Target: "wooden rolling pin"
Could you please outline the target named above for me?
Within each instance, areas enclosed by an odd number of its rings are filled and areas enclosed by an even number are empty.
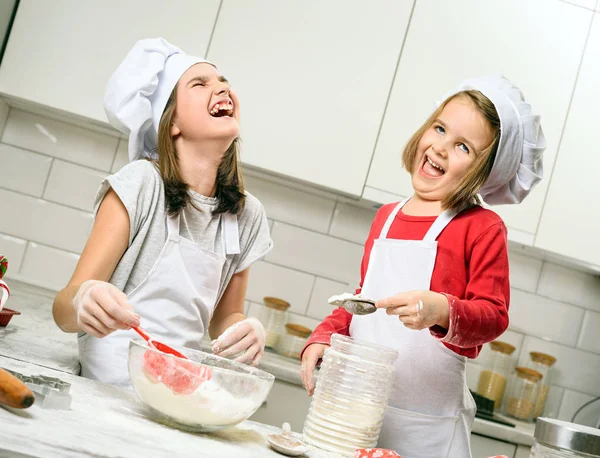
[[[26,384],[5,370],[0,368],[0,404],[3,404],[9,407],[22,409],[30,407],[34,402],[35,398],[32,392]]]

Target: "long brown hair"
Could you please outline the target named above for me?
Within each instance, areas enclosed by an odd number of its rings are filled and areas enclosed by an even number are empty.
[[[193,205],[188,184],[183,181],[180,170],[178,156],[171,133],[171,128],[176,107],[176,101],[177,87],[175,87],[170,96],[160,121],[158,131],[158,168],[164,184],[167,209],[169,215],[176,216],[189,204]],[[246,196],[244,190],[243,179],[239,162],[239,152],[240,138],[236,137],[225,153],[219,165],[216,180],[216,196],[218,203],[212,214],[218,214],[227,213],[238,214],[243,210]]]
[[[402,162],[405,169],[412,174],[416,165],[418,145],[423,135],[432,125],[450,101],[458,97],[465,97],[472,101],[477,110],[482,114],[489,124],[494,137],[490,145],[480,152],[476,152],[476,157],[472,166],[468,171],[458,182],[450,194],[442,200],[442,209],[458,210],[481,203],[478,193],[490,174],[494,163],[500,138],[500,118],[492,102],[478,90],[466,90],[453,95],[444,101],[412,136],[405,147],[402,156]]]

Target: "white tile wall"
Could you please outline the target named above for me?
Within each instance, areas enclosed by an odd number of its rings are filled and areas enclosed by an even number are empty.
[[[362,246],[342,240],[332,238],[326,235],[299,228],[275,220],[272,231],[272,235],[276,248],[267,256],[267,260],[280,264],[286,264],[305,272],[312,272],[320,276],[349,283],[358,284],[360,273],[360,263],[362,256]]]
[[[600,313],[586,311],[582,327],[577,346],[582,349],[600,354],[600,340],[599,336],[600,330]]]
[[[311,297],[307,313],[311,318],[322,320],[333,311],[332,306],[327,303],[328,298],[334,295],[343,293],[344,292],[353,292],[356,288],[346,283],[342,283],[329,280],[323,278],[317,277]]]
[[[313,286],[315,277],[311,275],[291,269],[261,261],[252,266],[250,273],[250,278],[248,290],[246,297],[252,302],[262,303],[265,296],[273,296],[281,298],[290,303],[290,311],[305,314]]]
[[[42,196],[52,161],[50,157],[45,156],[4,144],[0,144],[0,168],[2,175],[0,186],[17,192],[38,197]]]
[[[0,197],[0,252],[8,256],[10,264],[8,279],[13,275],[39,285],[59,289],[69,280],[92,224],[91,207],[97,184],[104,174],[116,171],[127,163],[127,141],[18,110],[10,109],[0,144],[0,167],[3,172]],[[246,187],[264,203],[276,246],[267,258],[252,268],[246,304],[248,315],[255,316],[261,312],[263,296],[276,296],[291,302],[290,320],[313,329],[332,310],[326,301],[331,295],[354,290],[358,284],[363,246],[375,212],[325,196],[321,191],[301,191],[255,177],[246,177]],[[514,363],[526,364],[531,350],[543,351],[557,358],[546,414],[566,419],[584,402],[600,394],[600,341],[596,336],[600,327],[600,277],[595,276],[551,263],[521,247],[512,246],[510,254],[512,294],[510,315],[512,327],[498,339],[515,345]],[[480,357],[467,363],[469,388],[476,389],[480,371],[489,357],[489,345],[485,345]],[[600,415],[600,405],[594,405],[582,412],[581,420],[590,422]],[[0,126],[8,109],[0,103]]]
[[[363,245],[367,239],[373,219],[377,211],[359,208],[355,206],[343,203],[338,203],[334,212],[334,216],[330,231],[331,235]]]
[[[9,273],[13,271],[18,272],[21,266],[27,243],[26,240],[21,239],[2,234],[0,234],[0,254],[4,255],[8,261],[9,269]]]
[[[580,328],[583,320],[584,310],[573,306],[532,294],[512,289],[509,313],[511,329],[516,331],[570,345],[575,346]]]
[[[582,393],[566,389],[564,394],[558,416],[559,419],[566,421],[571,422],[578,409],[588,402],[594,399],[595,397]],[[575,419],[576,422],[590,426],[596,427],[600,418],[600,401],[596,401],[580,411]]]
[[[120,138],[118,145],[117,151],[111,169],[111,173],[115,173],[119,170],[129,162],[128,151],[128,141]]]
[[[108,171],[113,161],[118,141],[117,137],[113,137],[22,111],[13,109],[9,114],[2,138],[2,142],[11,145],[45,154],[101,170]]]
[[[96,193],[101,182],[108,174],[81,166],[59,160],[55,160],[51,169],[50,174],[44,195],[44,199],[86,211],[93,211],[93,204]]]
[[[571,270],[565,267],[549,263],[545,263],[542,269],[541,274],[540,281],[537,293],[546,297],[556,300],[579,305],[600,312],[600,277],[575,270]]]
[[[306,193],[301,193],[293,189],[247,176],[244,180],[246,189],[260,200],[264,206],[267,214],[271,218],[318,232],[327,232],[335,204],[333,200]]]
[[[20,274],[25,277],[31,279],[39,284],[43,284],[58,290],[65,287],[73,272],[79,259],[79,255],[52,248],[32,242],[30,242],[23,263]]]
[[[570,3],[588,9],[593,10],[596,6],[596,0],[560,0],[566,3]]]

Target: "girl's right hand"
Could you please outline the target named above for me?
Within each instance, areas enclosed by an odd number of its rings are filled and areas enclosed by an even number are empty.
[[[124,293],[111,284],[103,281],[93,280],[88,280],[81,285],[73,300],[73,304],[77,315],[77,324],[80,330],[99,338],[105,337],[117,329],[127,330],[140,325],[140,316],[135,314]]]
[[[314,370],[318,362],[323,356],[325,351],[329,346],[325,344],[314,343],[307,347],[303,354],[300,373],[303,384],[309,396],[313,396],[315,385],[313,378]]]

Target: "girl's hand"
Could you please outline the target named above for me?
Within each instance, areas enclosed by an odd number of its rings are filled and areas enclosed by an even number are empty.
[[[212,349],[214,354],[226,358],[238,355],[234,360],[240,362],[257,366],[264,354],[264,350],[266,341],[266,332],[260,321],[255,318],[247,318],[247,319],[237,322],[230,326],[219,338],[212,341]]]
[[[404,325],[408,328],[415,330],[420,330],[437,325],[445,329],[449,328],[449,308],[448,299],[442,294],[430,291],[411,291],[386,298],[376,302],[376,307],[386,309],[388,315],[397,315]]]
[[[307,347],[302,356],[302,361],[300,373],[303,384],[309,396],[313,395],[315,387],[313,376],[314,370],[318,362],[323,356],[325,351],[329,345],[314,343]]]

